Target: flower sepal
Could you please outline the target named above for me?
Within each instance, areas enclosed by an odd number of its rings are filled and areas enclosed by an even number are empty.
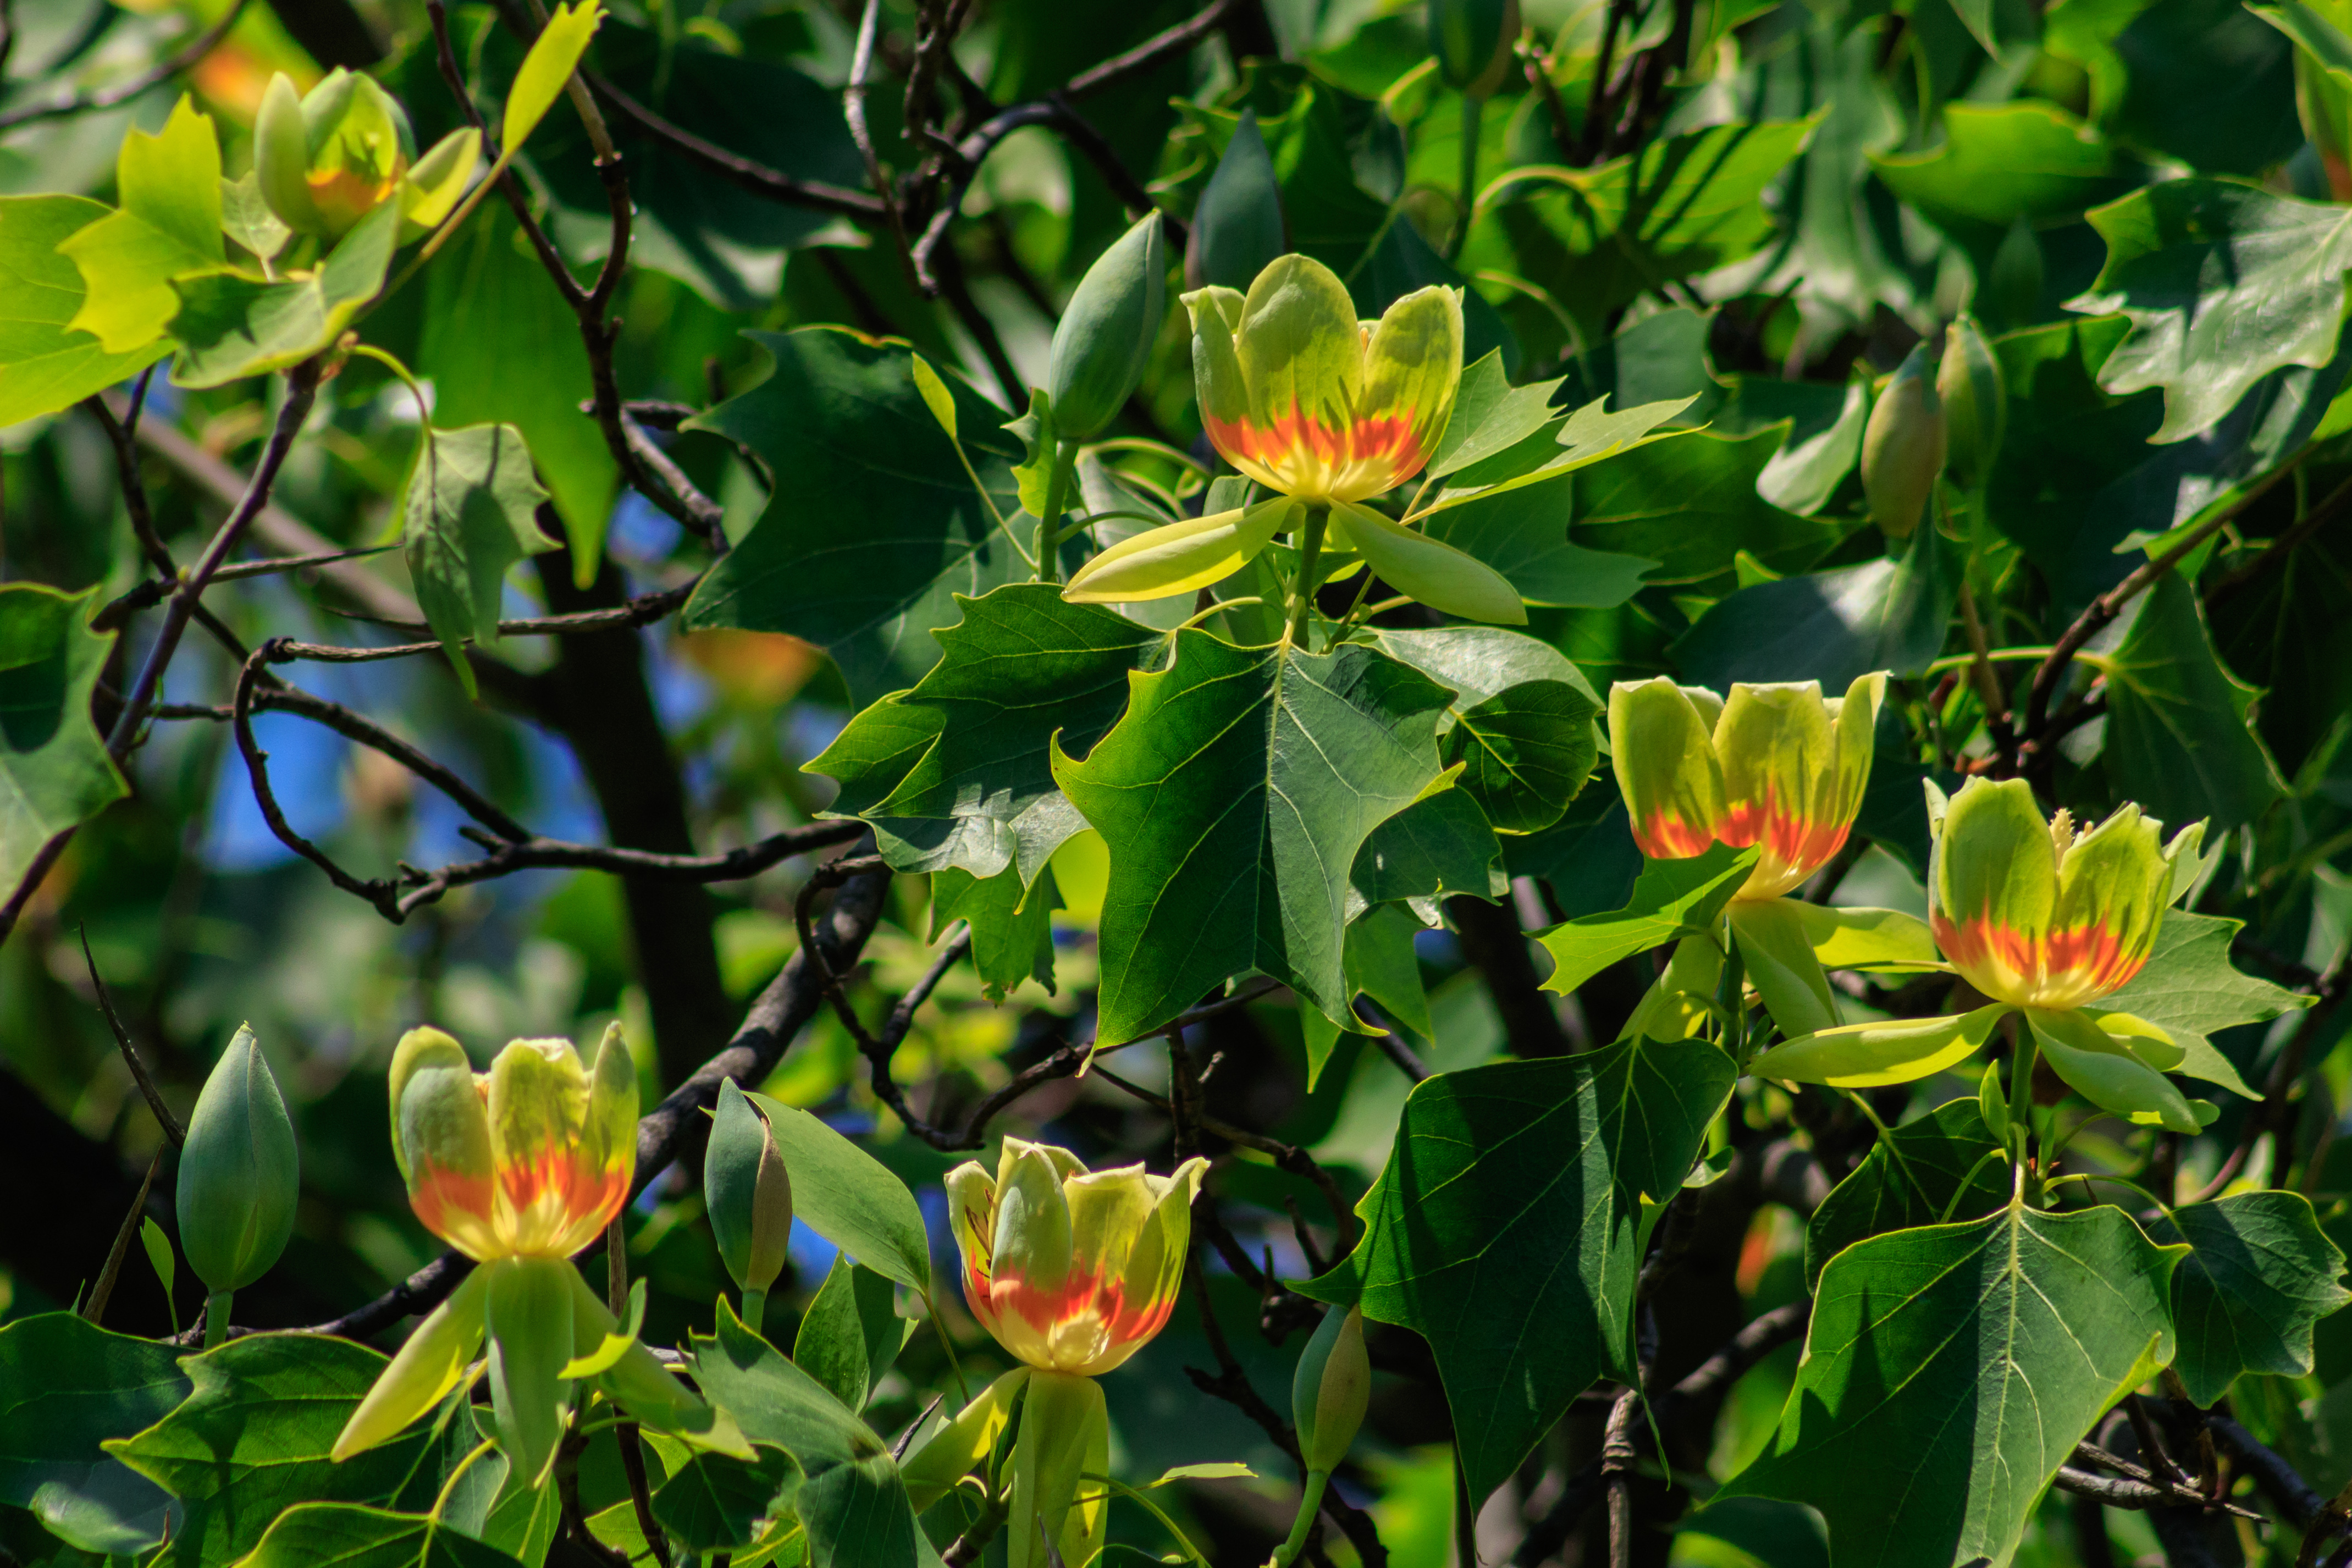
[[[1847,1089],[1873,1088],[1914,1081],[1954,1067],[1981,1047],[2009,1007],[1996,1003],[1960,1016],[1845,1025],[1786,1040],[1752,1059],[1748,1071],[1761,1079]]]
[[[899,1468],[915,1511],[919,1515],[950,1491],[993,1453],[1017,1413],[1032,1373],[1027,1366],[1018,1366],[1000,1376],[950,1420],[943,1424]]]
[[[1332,542],[1354,549],[1382,581],[1429,607],[1464,618],[1496,624],[1524,625],[1528,621],[1524,601],[1510,583],[1493,568],[1452,545],[1394,521],[1358,502],[1340,502],[1332,509]]]
[[[2147,1058],[2180,1051],[2161,1030],[2126,1014],[2112,1014],[2095,1019],[2084,1011],[2024,1008],[2025,1015],[2042,1055],[2061,1079],[2096,1106],[2137,1124],[2158,1126],[2174,1132],[2193,1133],[2213,1121],[2219,1110],[2206,1100],[2191,1100]]]
[[[1062,596],[1072,603],[1137,603],[1193,593],[1233,575],[1265,551],[1278,532],[1297,526],[1299,505],[1285,495],[1248,507],[1168,523],[1125,539],[1092,557],[1073,574]]]
[[[1010,1515],[1007,1525],[1007,1568],[1051,1568],[1052,1563],[1091,1564],[1100,1556],[1108,1521],[1108,1489],[1085,1483],[1084,1477],[1109,1471],[1107,1401],[1093,1377],[1033,1369],[1027,1383],[1014,1443]]]

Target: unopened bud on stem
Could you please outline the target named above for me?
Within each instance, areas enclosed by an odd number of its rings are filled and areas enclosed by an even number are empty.
[[[752,1303],[764,1303],[764,1296],[785,1265],[793,1216],[792,1184],[781,1152],[764,1118],[731,1079],[722,1084],[705,1160],[704,1178],[707,1206],[722,1260],[745,1297],[744,1321],[756,1331],[760,1324]]]
[[[291,1236],[299,1191],[299,1154],[296,1135],[277,1085],[248,1026],[241,1026],[205,1082],[188,1124],[176,1180],[176,1204],[182,1247],[190,1267],[219,1301],[219,1323],[207,1322],[207,1342],[215,1342],[226,1321],[226,1294],[255,1282],[275,1264]]]
[[[1889,539],[1907,539],[1918,525],[1945,461],[1947,447],[1946,419],[1930,365],[1927,342],[1913,348],[1874,405],[1864,432],[1861,468],[1870,516]]]

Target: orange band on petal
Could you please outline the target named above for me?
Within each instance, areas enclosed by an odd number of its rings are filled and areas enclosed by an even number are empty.
[[[1290,412],[1261,426],[1245,418],[1229,421],[1204,415],[1204,425],[1214,447],[1236,466],[1288,494],[1359,500],[1386,492],[1421,470],[1429,458],[1412,422],[1393,414],[1332,426],[1295,406]]]
[[[1642,852],[1648,858],[1661,859],[1688,858],[1704,853],[1716,840],[1717,836],[1712,825],[1686,823],[1671,814],[1661,813],[1633,826],[1633,835]]]
[[[1717,836],[1734,847],[1759,846],[1763,852],[1758,868],[1744,891],[1750,897],[1764,896],[1768,887],[1774,895],[1801,883],[1836,855],[1849,837],[1851,823],[1818,823],[1798,813],[1780,808],[1770,798],[1731,803]]]
[[[1979,990],[1996,999],[2019,1005],[2059,1009],[2083,1006],[2125,985],[2144,967],[2147,954],[2126,952],[2117,934],[2104,926],[2093,925],[2053,932],[2041,939],[1979,918],[1955,925],[1940,910],[1930,913],[1930,931],[1940,948]]]

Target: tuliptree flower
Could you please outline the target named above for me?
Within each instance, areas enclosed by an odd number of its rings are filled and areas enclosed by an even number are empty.
[[[1870,773],[1876,718],[1886,677],[1876,672],[1855,679],[1842,698],[1824,698],[1818,682],[1734,685],[1727,698],[1662,679],[1613,686],[1608,705],[1612,759],[1636,844],[1653,860],[1682,859],[1703,854],[1715,843],[1757,849],[1756,862],[1725,910],[1746,976],[1785,1036],[1809,1035],[1840,1024],[1839,1004],[1823,967],[1909,970],[1936,965],[1932,944],[1921,922],[1892,910],[1828,910],[1789,897],[1839,854],[1850,837]],[[1706,1016],[1688,996],[1711,995],[1720,982],[1724,952],[1712,938],[1690,937],[1635,1018],[1637,1032],[1679,1037]]]
[[[671,1376],[633,1336],[617,1335],[615,1320],[568,1259],[604,1232],[625,1201],[635,1166],[637,1091],[634,1065],[614,1025],[604,1036],[592,1070],[564,1039],[515,1040],[501,1050],[488,1074],[476,1073],[459,1043],[436,1028],[412,1029],[398,1044],[390,1078],[394,1150],[415,1213],[427,1228],[479,1265],[412,1335],[347,1422],[331,1452],[338,1461],[391,1437],[434,1406],[463,1380],[484,1341],[499,1442],[524,1484],[539,1485],[552,1464],[576,1380],[586,1380],[635,1416],[708,1447],[750,1458],[740,1434]]]
[[[1982,1044],[1995,1022],[2021,1013],[2041,1054],[2063,1080],[2092,1102],[2133,1121],[2192,1132],[2210,1118],[2163,1075],[2186,1059],[2186,1049],[2160,1026],[2126,1013],[2094,1006],[2126,985],[2147,963],[2168,906],[2187,888],[2205,825],[2194,824],[2165,843],[2159,824],[2128,803],[2089,831],[2080,831],[2063,809],[2045,819],[2026,781],[1975,778],[1948,801],[1930,785],[1929,925],[1938,947],[1956,971],[1990,1002],[1966,1016],[1829,1030],[1789,1042],[1758,1059],[1755,1070],[1767,1076],[1847,1087],[1907,1081],[1951,1065]]]
[[[1331,565],[1349,549],[1392,586],[1435,608],[1481,620],[1524,622],[1524,605],[1507,582],[1483,563],[1362,504],[1412,479],[1426,466],[1448,422],[1462,374],[1463,319],[1460,290],[1431,285],[1394,300],[1376,323],[1360,322],[1344,283],[1324,264],[1297,254],[1277,257],[1244,292],[1214,285],[1184,295],[1192,321],[1195,384],[1204,428],[1220,456],[1272,497],[1246,507],[1152,529],[1115,544],[1075,573],[1065,596],[1077,602],[1134,602],[1192,591],[1237,572],[1283,531],[1296,533],[1309,574],[1328,543]]]
[[[990,1452],[1017,1406],[1019,1415],[1007,1494],[1010,1568],[1044,1568],[1055,1553],[1072,1565],[1092,1563],[1101,1551],[1107,1513],[1100,1486],[1081,1487],[1081,1477],[1108,1471],[1108,1433],[1105,1398],[1092,1378],[1116,1368],[1159,1333],[1173,1310],[1190,1240],[1190,1206],[1206,1167],[1197,1156],[1162,1178],[1136,1166],[1094,1173],[1064,1149],[1007,1138],[994,1175],[974,1161],[957,1167],[945,1178],[967,1301],[976,1318],[1023,1365],[992,1384],[908,1463],[905,1473],[919,1509],[947,1489]]]
[[[1652,858],[1684,858],[1702,853],[1714,842],[1759,848],[1759,861],[1738,899],[1773,899],[1798,888],[1835,856],[1847,840],[1868,778],[1884,673],[1858,677],[1842,699],[1824,699],[1818,682],[1733,685],[1728,700],[1703,689],[1679,687],[1666,678],[1612,686],[1608,705],[1612,760],[1638,847]]]

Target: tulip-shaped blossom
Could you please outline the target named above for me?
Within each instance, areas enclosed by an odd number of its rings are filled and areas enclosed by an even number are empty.
[[[1746,976],[1785,1036],[1807,1035],[1839,1025],[1839,1004],[1823,967],[1896,970],[1935,967],[1933,945],[1922,922],[1892,910],[1830,910],[1789,897],[1838,855],[1848,841],[1870,772],[1884,673],[1855,679],[1843,697],[1825,698],[1818,682],[1733,685],[1727,698],[1662,679],[1614,685],[1608,703],[1612,760],[1637,846],[1653,860],[1674,860],[1702,855],[1717,843],[1756,851],[1753,865],[1725,907]],[[1706,1028],[1727,949],[1711,937],[1689,937],[1630,1026],[1636,1035],[1671,1039]]]
[[[2188,1050],[2160,1026],[2128,1014],[2095,1007],[2128,984],[2148,961],[2167,909],[2189,882],[2205,825],[2195,823],[2166,844],[2158,823],[2127,803],[2090,831],[2079,831],[2064,809],[2045,819],[2026,781],[1974,778],[1948,800],[1930,786],[1929,927],[1952,969],[1991,1001],[1966,1016],[1832,1030],[1786,1044],[1757,1061],[1762,1075],[1852,1087],[1914,1079],[1952,1065],[1980,1045],[2001,1016],[2021,1012],[2041,1054],[2061,1079],[2094,1103],[2133,1121],[2193,1132],[2211,1110],[2188,1100],[2164,1074],[2184,1063]]]
[[[1847,841],[1868,778],[1884,673],[1857,678],[1843,698],[1824,699],[1819,683],[1734,684],[1727,700],[1703,689],[1679,687],[1666,678],[1612,686],[1608,705],[1612,760],[1638,847],[1653,859],[1697,856],[1716,842],[1759,849],[1758,863],[1737,897],[1748,900],[1773,899],[1796,889],[1835,856]]]
[[[2126,803],[2097,826],[2081,832],[2063,808],[2045,821],[2024,781],[1970,780],[1935,818],[1929,881],[1930,925],[1941,951],[1969,983],[1990,998],[2029,1009],[2068,1010],[2094,1004],[2128,983],[2147,963],[2173,890],[2175,863],[2182,849],[2201,843],[2203,824],[2194,825],[2164,847],[2160,824]]]
[[[1189,1239],[1190,1207],[1206,1164],[1195,1157],[1168,1177],[1148,1174],[1139,1165],[1090,1173],[1074,1155],[1059,1148],[1007,1138],[993,1178],[975,1161],[950,1171],[947,1182],[967,1301],[975,1316],[1008,1352],[1034,1369],[1090,1377],[1114,1370],[1159,1332],[1173,1310]]]
[[[606,1032],[592,1071],[564,1039],[514,1040],[500,1052],[488,1074],[476,1073],[459,1043],[437,1029],[412,1029],[398,1044],[390,1077],[393,1145],[415,1212],[427,1228],[479,1265],[411,1336],[349,1420],[331,1453],[340,1461],[394,1435],[455,1389],[485,1342],[499,1439],[518,1476],[537,1485],[551,1464],[575,1379],[587,1379],[635,1416],[713,1447],[750,1457],[739,1433],[680,1384],[633,1338],[617,1334],[615,1321],[568,1259],[604,1232],[625,1201],[634,1170],[638,1114],[635,1069],[616,1026]]]
[[[1205,430],[1221,457],[1272,496],[1251,506],[1168,524],[1120,541],[1076,573],[1065,595],[1080,602],[1133,602],[1192,592],[1238,571],[1286,530],[1315,542],[1306,553],[1316,560],[1327,536],[1332,552],[1353,550],[1386,582],[1435,608],[1482,620],[1524,622],[1524,605],[1508,583],[1477,560],[1362,504],[1410,480],[1428,465],[1451,416],[1463,369],[1463,310],[1460,290],[1431,285],[1396,299],[1376,322],[1361,322],[1344,282],[1324,264],[1296,254],[1278,257],[1243,291],[1213,285],[1184,295],[1192,322],[1196,392]]]
[[[1107,1471],[1108,1433],[1105,1398],[1092,1379],[1120,1365],[1161,1331],[1173,1310],[1190,1239],[1190,1207],[1206,1167],[1204,1160],[1189,1159],[1170,1176],[1150,1175],[1139,1166],[1092,1173],[1066,1150],[1007,1138],[994,1176],[975,1162],[951,1170],[946,1182],[967,1302],[979,1321],[1024,1365],[995,1382],[910,1460],[904,1472],[919,1510],[944,1492],[990,1453],[1017,1406],[1019,1421],[1006,1505],[1011,1568],[1044,1568],[1053,1552],[1076,1568],[1100,1554],[1107,1519],[1103,1489],[1080,1478]]]

